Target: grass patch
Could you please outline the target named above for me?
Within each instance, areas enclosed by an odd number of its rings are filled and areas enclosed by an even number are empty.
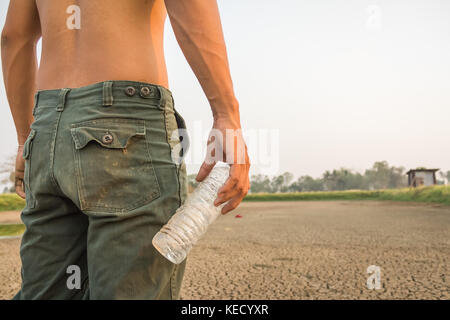
[[[25,206],[25,200],[19,197],[17,194],[13,193],[8,193],[4,194],[0,194],[0,211],[15,211],[22,210]]]
[[[10,224],[6,225],[0,225],[0,236],[17,236],[22,234],[25,230],[25,225],[21,224]]]
[[[373,190],[357,190],[335,191],[302,192],[290,193],[264,193],[250,194],[245,197],[243,201],[305,201],[344,200],[386,200],[399,201],[414,202],[437,203],[446,205],[450,205],[450,186],[435,186],[412,188]],[[0,211],[9,211],[22,210],[25,206],[25,201],[16,194],[10,193],[8,194],[0,194]]]
[[[243,201],[298,201],[331,200],[387,200],[398,201],[415,202],[436,203],[450,205],[450,186],[428,186],[430,187],[407,188],[397,189],[371,190],[357,190],[313,192],[279,193],[266,193],[250,194],[245,197]]]

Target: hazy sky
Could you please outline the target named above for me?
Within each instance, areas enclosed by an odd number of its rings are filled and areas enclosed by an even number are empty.
[[[306,174],[318,176],[326,170],[343,166],[360,171],[371,166],[376,160],[387,160],[391,165],[410,167],[424,166],[450,169],[450,0],[390,0],[382,1],[354,0],[289,0],[276,1],[254,0],[219,0],[222,20],[236,94],[240,103],[241,121],[245,130],[257,133],[256,143],[249,144],[250,151],[260,154],[266,145],[265,130],[272,134],[272,141],[268,143],[268,151],[279,151],[267,156],[275,163],[276,172],[292,171],[296,176]],[[190,128],[201,127],[201,132],[206,134],[212,122],[208,104],[198,83],[176,42],[169,22],[167,22],[165,47],[171,90],[174,94],[175,104]],[[0,160],[17,149],[16,134],[2,84],[0,91]],[[252,173],[269,172],[266,167],[257,165],[262,162],[260,155],[254,161]],[[0,1],[0,21],[3,26],[7,8],[7,1]],[[197,165],[190,164],[187,171],[194,172]]]

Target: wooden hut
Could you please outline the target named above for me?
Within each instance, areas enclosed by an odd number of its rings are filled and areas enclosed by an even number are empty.
[[[408,175],[408,184],[410,187],[427,186],[433,185],[437,184],[436,173],[439,169],[435,169],[417,168],[418,169],[413,169],[409,170],[406,174]]]

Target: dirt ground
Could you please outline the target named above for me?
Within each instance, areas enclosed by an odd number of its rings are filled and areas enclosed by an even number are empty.
[[[370,201],[324,201],[320,202],[273,202],[243,203],[238,210],[218,219],[189,255],[181,295],[182,299],[450,299],[450,208],[437,205]],[[0,299],[10,299],[19,288],[20,278],[19,239],[0,240]],[[368,290],[366,283],[368,277],[367,268],[371,265],[379,266],[381,271],[381,289]],[[234,217],[239,213],[243,218]]]
[[[20,219],[20,211],[2,211],[4,212],[0,212],[0,224],[15,224],[22,223]]]

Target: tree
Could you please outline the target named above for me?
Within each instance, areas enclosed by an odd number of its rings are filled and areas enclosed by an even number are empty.
[[[253,175],[251,178],[251,185],[250,192],[252,193],[267,192],[271,192],[270,185],[270,179],[267,175],[263,175],[259,174],[257,175]]]
[[[442,181],[442,184],[449,184],[450,182],[450,171],[445,172],[441,171],[439,171],[439,175]]]
[[[319,178],[315,179],[310,176],[306,175],[307,176],[302,176],[298,178],[295,182],[290,185],[289,191],[297,192],[314,191],[322,191],[323,189],[323,180]]]
[[[271,182],[271,186],[272,192],[287,192],[289,189],[290,184],[293,179],[293,174],[289,172],[286,172],[274,178]]]
[[[364,179],[361,174],[345,168],[340,168],[342,169],[330,171],[326,171],[323,175],[324,190],[340,190],[359,189],[363,189],[364,185]]]
[[[365,176],[368,189],[376,189],[397,188],[406,186],[406,177],[404,173],[404,167],[390,167],[387,161],[378,161],[380,162],[375,162],[372,168],[365,171]]]
[[[371,169],[365,170],[364,174],[345,168],[330,170],[325,171],[321,178],[316,179],[308,175],[302,176],[293,182],[293,176],[290,172],[286,172],[281,175],[270,177],[263,175],[255,175],[251,177],[251,193],[264,192],[272,193],[281,192],[295,192],[316,191],[362,189],[376,189],[397,188],[407,186],[407,178],[404,173],[405,169],[404,167],[389,166],[388,161],[379,161],[374,163]],[[440,173],[450,181],[450,170],[445,173]]]
[[[15,191],[14,181],[15,179],[15,163],[16,155],[9,155],[6,160],[1,163],[0,168],[0,184],[2,185],[6,185],[4,189],[3,188],[3,193],[14,193]]]
[[[262,175],[260,174],[251,176],[251,186],[250,193],[266,192],[268,193],[287,192],[290,190],[290,184],[293,179],[293,174],[289,172],[286,172],[281,175],[275,176],[271,178],[266,175]]]

